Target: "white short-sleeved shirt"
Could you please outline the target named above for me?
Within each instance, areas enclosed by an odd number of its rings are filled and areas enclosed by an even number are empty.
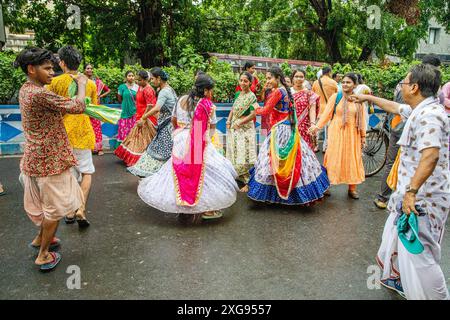
[[[418,167],[422,155],[422,151],[428,148],[439,148],[439,160],[432,174],[421,187],[416,196],[417,203],[429,214],[436,232],[439,232],[443,225],[450,210],[450,182],[449,159],[449,139],[450,125],[444,107],[436,102],[432,99],[427,100],[428,104],[417,114],[410,119],[411,123],[410,130],[410,142],[408,146],[401,146],[401,155],[398,173],[398,182],[396,191],[392,195],[388,207],[391,213],[397,212],[397,208],[401,206],[406,189],[415,173]],[[406,121],[412,114],[412,108],[408,105],[400,105],[400,114]]]

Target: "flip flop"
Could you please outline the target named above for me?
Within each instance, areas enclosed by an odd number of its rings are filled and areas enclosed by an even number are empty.
[[[44,272],[48,272],[53,270],[61,260],[62,258],[61,254],[54,252],[49,252],[49,254],[53,257],[53,261],[42,265],[40,265],[40,271]]]
[[[53,250],[61,246],[61,240],[55,237],[52,240],[51,244],[50,242],[49,250]],[[40,244],[39,246],[33,245],[31,242],[28,246],[33,249],[40,249]]]
[[[206,220],[217,219],[222,217],[223,216],[222,212],[219,211],[215,211],[213,215],[207,215],[203,214],[202,217],[202,219]]]

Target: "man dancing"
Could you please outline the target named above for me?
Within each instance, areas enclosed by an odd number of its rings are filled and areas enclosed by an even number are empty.
[[[40,228],[40,232],[29,246],[40,250],[35,262],[42,271],[53,270],[61,259],[61,254],[49,251],[59,245],[60,240],[54,237],[60,220],[68,214],[72,214],[82,206],[84,201],[82,192],[75,178],[70,172],[70,168],[77,164],[63,123],[63,115],[68,114],[82,114],[85,109],[85,97],[87,78],[83,75],[70,77],[78,84],[78,93],[75,99],[65,98],[47,90],[44,86],[50,83],[54,75],[53,66],[53,54],[46,50],[38,48],[31,48],[23,51],[19,54],[15,62],[15,67],[20,67],[27,76],[27,80],[20,90],[19,99],[23,128],[25,139],[24,153],[21,163],[21,178],[24,188],[24,208],[31,220]]]

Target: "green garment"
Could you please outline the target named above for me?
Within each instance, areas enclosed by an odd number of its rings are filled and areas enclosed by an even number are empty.
[[[123,97],[122,98],[122,103],[121,105],[122,109],[121,118],[125,119],[133,117],[136,113],[136,99],[137,87],[135,91],[133,88],[129,89],[125,83],[120,85],[118,89],[118,94]]]

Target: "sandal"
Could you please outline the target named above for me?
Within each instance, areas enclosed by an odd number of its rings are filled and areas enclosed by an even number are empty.
[[[55,237],[54,237],[51,242],[49,246],[49,250],[53,250],[61,246],[61,240]],[[40,249],[40,245],[33,245],[33,243],[28,244],[29,248],[35,249],[39,250]]]
[[[213,214],[209,215],[205,213],[202,214],[202,219],[206,220],[213,219],[217,219],[222,217],[223,215],[221,211],[214,211]]]
[[[54,252],[49,252],[53,259],[51,262],[41,265],[40,266],[40,271],[44,272],[48,272],[53,270],[61,260],[62,258],[61,254]]]

